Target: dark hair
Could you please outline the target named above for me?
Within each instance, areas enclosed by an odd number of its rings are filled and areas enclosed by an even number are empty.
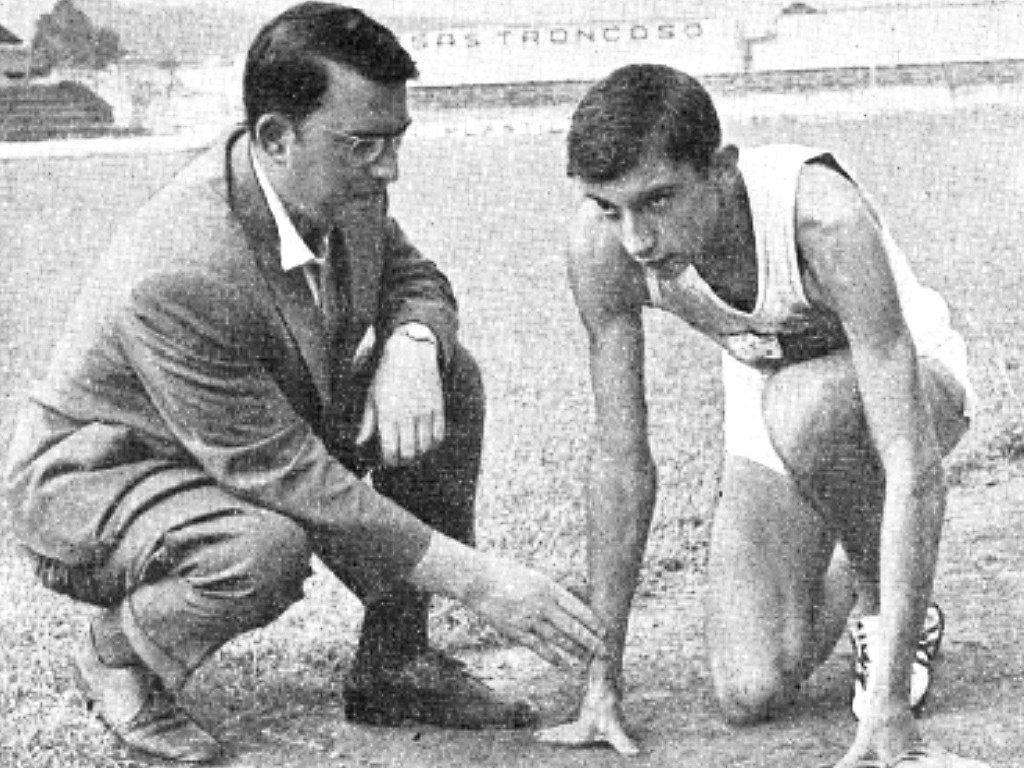
[[[364,78],[383,84],[399,84],[419,76],[415,63],[391,31],[359,10],[326,2],[304,2],[290,8],[266,24],[257,35],[248,50],[243,79],[243,95],[246,125],[251,132],[260,116],[276,111],[299,123],[318,108],[330,82],[326,62],[330,61],[350,68]]]
[[[655,150],[674,162],[685,161],[701,174],[706,173],[712,156],[721,144],[721,129],[717,113],[709,94],[696,79],[670,67],[661,65],[639,64],[619,68],[590,88],[574,111],[567,140],[568,156],[567,175],[593,182],[604,182],[617,179],[637,166],[648,152]]]

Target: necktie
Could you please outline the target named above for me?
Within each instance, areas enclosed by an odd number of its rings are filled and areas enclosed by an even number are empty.
[[[348,371],[343,359],[345,355],[345,333],[349,302],[348,255],[343,233],[338,229],[332,229],[324,236],[319,254],[322,258],[319,277],[320,306],[324,321],[329,389],[327,406],[325,412],[328,433],[344,440],[345,424],[351,419],[345,412],[345,406],[349,399],[346,395],[348,387]]]
[[[340,231],[332,229],[325,235],[321,244],[320,253],[321,259],[319,287],[320,301],[330,351],[334,350],[339,340],[340,331],[343,327],[347,310],[347,256],[343,236]]]

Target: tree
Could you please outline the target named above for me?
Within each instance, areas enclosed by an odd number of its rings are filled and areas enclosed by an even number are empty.
[[[110,28],[96,27],[88,16],[73,4],[73,0],[58,0],[52,11],[41,16],[37,23],[32,45],[33,65],[47,70],[59,66],[101,69],[121,58],[123,54],[118,33]]]
[[[120,44],[120,36],[115,30],[105,27],[101,27],[96,30],[95,45],[96,64],[97,68],[103,68],[110,64],[115,62],[124,56]]]

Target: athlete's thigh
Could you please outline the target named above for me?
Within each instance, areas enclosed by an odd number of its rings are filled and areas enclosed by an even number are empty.
[[[768,378],[763,392],[763,415],[774,450],[807,500],[811,501],[837,533],[861,580],[867,583],[878,578],[881,519],[885,495],[885,474],[868,428],[854,368],[849,353],[844,351],[788,367]],[[920,381],[941,451],[947,454],[961,437],[968,423],[963,414],[965,389],[942,363],[927,357],[919,361]]]
[[[964,386],[947,366],[940,361],[929,357],[922,357],[919,362],[923,389],[942,455],[948,454],[958,443],[970,425],[970,418],[966,411],[966,402],[967,394]]]
[[[844,351],[788,367],[770,377],[765,384],[762,407],[771,442],[782,462],[806,494],[828,510],[870,510],[880,506],[884,495],[884,473],[868,429],[855,371],[849,353]],[[920,380],[940,448],[944,454],[951,450],[966,429],[967,421],[963,414],[964,389],[939,361],[923,357],[919,363]]]
[[[750,459],[727,454],[724,463],[720,501],[714,513],[709,556],[709,586],[706,611],[708,648],[716,683],[726,683],[736,676],[782,673],[787,676],[806,666],[807,656],[813,652],[815,618],[823,608],[825,576],[835,548],[836,538],[789,477]]]

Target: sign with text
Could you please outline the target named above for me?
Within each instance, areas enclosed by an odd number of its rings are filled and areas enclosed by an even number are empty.
[[[742,61],[734,21],[719,19],[654,19],[599,21],[543,26],[491,26],[454,28],[414,32],[402,36],[402,42],[415,58],[421,72],[420,85],[450,85],[470,83],[539,82],[592,80],[602,77],[616,67],[629,63],[663,63],[696,74],[734,70]]]

